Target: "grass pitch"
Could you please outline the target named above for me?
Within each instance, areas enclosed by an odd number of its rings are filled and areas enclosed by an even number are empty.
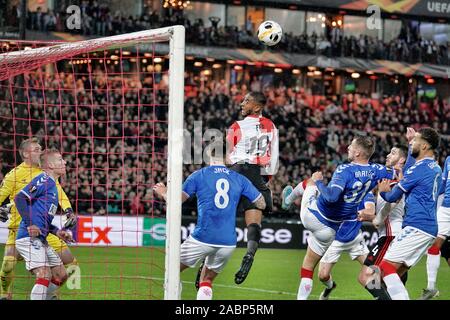
[[[146,247],[136,248],[70,247],[79,262],[80,270],[80,282],[73,276],[61,290],[61,299],[106,300],[119,299],[126,300],[149,299],[163,299],[164,255],[163,249]],[[214,299],[233,300],[295,300],[299,282],[299,268],[306,250],[259,249],[251,271],[245,282],[239,286],[234,283],[234,274],[238,269],[245,250],[237,248],[224,271],[217,277],[213,286]],[[333,277],[338,286],[329,299],[354,300],[364,300],[372,298],[357,282],[357,276],[360,269],[360,264],[344,255],[333,270]],[[34,278],[26,270],[23,262],[19,262],[16,269],[16,276],[13,287],[13,299],[29,299],[29,294],[34,283]],[[410,271],[407,286],[411,299],[416,299],[420,296],[422,288],[426,287],[426,260],[424,256],[419,264]],[[442,258],[439,271],[437,285],[440,290],[440,296],[435,299],[450,300],[450,268]],[[183,284],[182,299],[193,300],[197,297],[194,285],[197,269],[189,269],[180,274]],[[324,287],[318,279],[316,270],[311,299],[317,299]]]

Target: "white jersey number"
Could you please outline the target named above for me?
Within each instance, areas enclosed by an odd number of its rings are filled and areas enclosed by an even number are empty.
[[[229,202],[228,189],[229,191],[229,182],[225,179],[222,178],[216,181],[216,188],[217,192],[214,198],[214,202],[216,207],[220,209],[223,209],[227,207]]]
[[[352,192],[351,196],[346,195],[345,197],[344,195],[344,201],[348,203],[353,203],[351,202],[360,203],[363,199],[364,197],[367,193],[368,192],[371,185],[371,181],[369,179],[363,186],[362,182],[358,181],[355,182],[352,187]],[[364,191],[361,195],[357,201],[356,199],[359,193],[363,188],[364,186]]]
[[[433,186],[433,190],[432,197],[433,195],[433,200],[436,201],[438,194],[438,180],[439,176],[437,175],[435,178]]]

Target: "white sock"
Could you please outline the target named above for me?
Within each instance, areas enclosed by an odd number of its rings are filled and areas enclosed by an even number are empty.
[[[46,296],[46,300],[51,300],[51,297],[52,299],[54,292],[60,287],[57,285],[52,282],[51,281],[48,287]]]
[[[407,291],[400,278],[395,272],[384,277],[383,278],[387,288],[387,290],[392,300],[409,300],[409,296]]]
[[[47,292],[48,287],[44,285],[39,283],[35,283],[34,287],[32,289],[30,297],[31,300],[46,300]]]
[[[303,181],[297,185],[294,189],[292,193],[285,199],[287,205],[289,205],[295,201],[295,200],[303,195],[304,191],[304,181]]]
[[[329,289],[331,289],[333,285],[333,281],[331,275],[330,275],[329,279],[326,281],[320,281]]]
[[[297,300],[307,300],[312,290],[313,286],[313,280],[310,278],[301,278],[297,296]]]
[[[427,257],[427,261],[426,265],[427,269],[427,274],[428,280],[427,289],[432,290],[430,289],[435,289],[437,277],[438,270],[440,265],[440,257],[441,257],[440,253],[437,255],[429,254],[428,252]]]
[[[197,293],[197,300],[212,300],[213,292],[212,293],[212,288],[209,286],[203,285],[205,286],[200,286],[200,287]]]

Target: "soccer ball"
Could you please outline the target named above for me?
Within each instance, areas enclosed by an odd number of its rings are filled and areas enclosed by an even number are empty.
[[[268,46],[273,46],[277,44],[281,39],[282,35],[282,30],[281,26],[277,23],[273,21],[265,21],[259,26],[257,35],[259,40],[263,43]]]

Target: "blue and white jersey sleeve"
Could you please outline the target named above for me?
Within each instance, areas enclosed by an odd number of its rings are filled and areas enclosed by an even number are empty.
[[[404,176],[402,180],[397,184],[398,187],[406,193],[407,193],[418,184],[418,182],[422,180],[423,178],[422,174],[423,170],[416,170],[417,166],[418,165],[414,165],[404,172]]]
[[[372,164],[372,166],[375,170],[376,178],[376,180],[388,179],[393,180],[391,179],[395,179],[395,170],[392,168],[390,168],[380,164]]]
[[[248,198],[252,203],[258,200],[259,197],[262,196],[260,192],[256,188],[250,181],[249,179],[244,176],[239,174],[241,182],[242,188],[242,195]]]
[[[44,194],[47,188],[47,185],[49,178],[48,174],[42,173],[36,177],[26,186],[20,191],[20,193],[26,196],[29,200],[33,200],[38,198],[39,197]]]
[[[345,188],[347,183],[347,171],[344,169],[348,168],[348,165],[341,165],[339,166],[338,166],[333,174],[332,178],[328,185],[329,189],[330,188],[336,187],[344,191]]]
[[[182,189],[183,192],[190,197],[192,197],[197,193],[198,189],[198,182],[197,180],[199,179],[201,170],[198,170],[193,173],[187,178],[183,184]]]
[[[449,180],[450,176],[450,157],[449,155],[446,159],[443,170],[441,188],[440,186],[439,194],[445,194],[440,198],[444,201],[442,201],[442,206],[448,208],[450,208],[450,184],[448,180]]]
[[[441,189],[440,187],[439,194],[443,194],[446,190],[447,186],[447,182],[449,174],[450,160],[450,156],[448,156],[445,161],[443,169],[442,180]]]

